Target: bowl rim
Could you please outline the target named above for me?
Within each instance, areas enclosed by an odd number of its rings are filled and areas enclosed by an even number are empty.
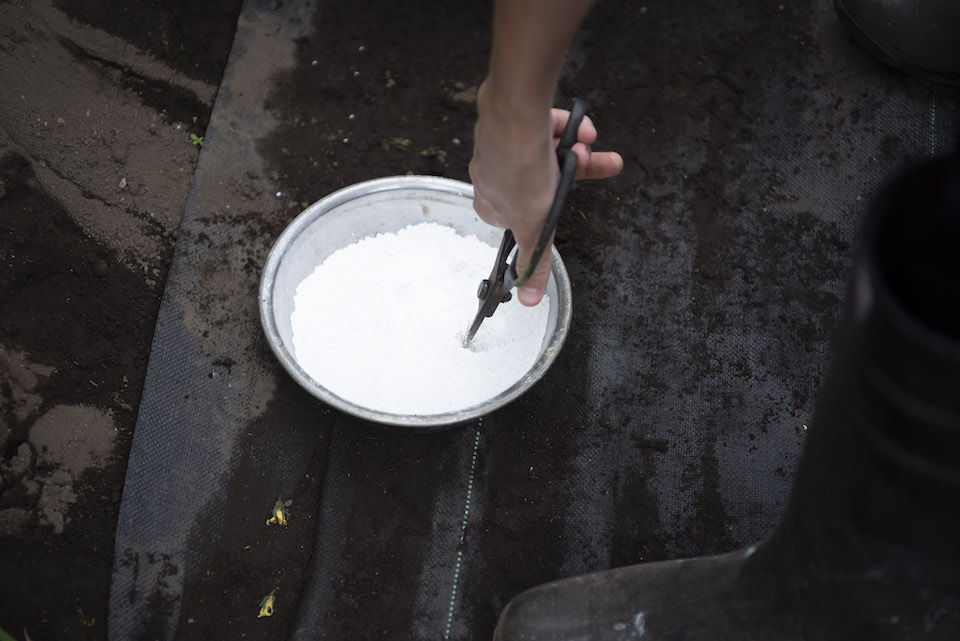
[[[390,191],[417,190],[435,191],[473,199],[473,186],[466,182],[435,176],[407,175],[371,179],[342,188],[316,201],[295,217],[275,241],[262,270],[259,289],[259,308],[261,324],[270,347],[283,368],[305,390],[328,405],[358,418],[385,426],[430,430],[450,427],[482,417],[510,403],[539,381],[556,359],[565,341],[572,319],[572,293],[570,280],[557,248],[551,246],[553,261],[551,270],[558,292],[557,323],[550,340],[532,367],[517,381],[504,391],[485,401],[466,408],[437,414],[413,415],[391,413],[364,407],[335,394],[313,379],[297,362],[294,356],[283,344],[273,312],[273,291],[277,273],[285,254],[298,235],[323,215],[344,204],[357,198]]]

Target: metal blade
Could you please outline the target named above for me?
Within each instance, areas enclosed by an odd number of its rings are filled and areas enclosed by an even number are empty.
[[[486,317],[482,308],[477,314],[464,337],[462,344],[465,348],[469,346],[470,342],[472,341],[483,321]]]

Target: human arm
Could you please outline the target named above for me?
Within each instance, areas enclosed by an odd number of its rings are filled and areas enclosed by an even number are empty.
[[[493,46],[488,74],[478,93],[478,118],[475,130],[474,152],[469,171],[475,188],[474,208],[482,220],[494,225],[512,229],[518,244],[518,270],[522,272],[536,243],[559,181],[559,170],[554,150],[569,116],[565,110],[551,109],[555,87],[567,48],[594,0],[496,0],[494,9]],[[622,158],[615,152],[591,153],[590,146],[598,136],[590,118],[584,118],[578,130],[578,143],[572,148],[578,155],[577,178],[601,178],[619,174],[623,165]],[[528,282],[518,290],[518,298],[523,305],[536,305],[542,297],[550,272],[550,255],[547,251]]]

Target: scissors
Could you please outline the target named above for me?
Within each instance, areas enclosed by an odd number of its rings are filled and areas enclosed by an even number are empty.
[[[559,183],[542,231],[529,262],[522,275],[517,273],[517,256],[508,266],[508,257],[517,243],[510,228],[505,231],[489,278],[482,280],[478,289],[479,309],[463,340],[463,346],[467,347],[475,336],[484,319],[492,316],[500,304],[508,302],[512,297],[511,290],[527,282],[546,249],[555,230],[568,193],[572,184],[577,166],[577,156],[571,149],[577,138],[577,131],[585,113],[584,102],[574,98],[569,118],[556,150],[561,173]]]

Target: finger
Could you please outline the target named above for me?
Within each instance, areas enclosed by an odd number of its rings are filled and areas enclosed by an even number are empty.
[[[578,142],[573,145],[571,149],[577,156],[577,170],[575,176],[578,179],[585,175],[586,170],[590,162],[592,153],[589,146],[581,142]]]
[[[550,240],[534,272],[525,284],[517,288],[517,299],[522,305],[530,307],[537,305],[542,299],[547,285],[551,269],[552,259],[552,248],[553,236]],[[530,261],[530,256],[533,248],[518,248],[518,273],[522,275]]]
[[[597,179],[606,178],[618,175],[623,169],[624,164],[621,155],[616,152],[590,152],[586,163],[580,163],[580,156],[578,153],[578,165],[575,177],[577,179]]]
[[[577,140],[588,145],[593,144],[599,135],[596,128],[590,117],[585,115],[582,120],[578,128],[577,136]]]
[[[578,128],[577,136],[577,140],[588,145],[593,143],[597,140],[598,133],[592,119],[588,116],[584,116]],[[565,129],[570,116],[570,112],[563,109],[551,108],[551,119],[554,138],[558,140],[562,135]]]

